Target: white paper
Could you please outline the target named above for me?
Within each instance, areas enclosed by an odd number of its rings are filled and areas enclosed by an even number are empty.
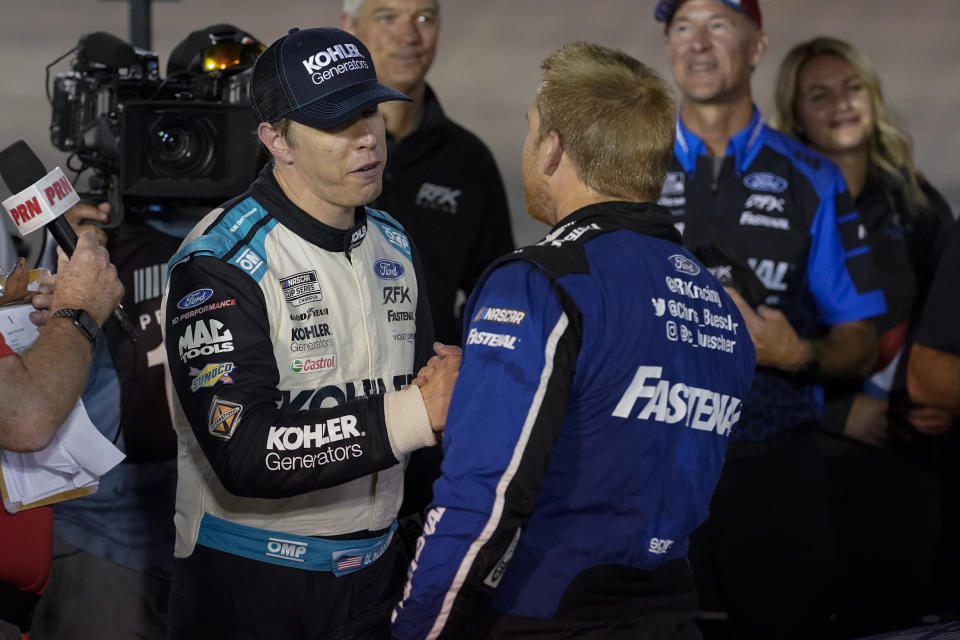
[[[29,347],[39,335],[38,327],[30,321],[29,316],[35,308],[29,304],[20,304],[0,308],[0,331],[3,335],[5,341],[10,348],[17,353],[21,353]]]
[[[10,502],[24,504],[33,502],[67,491],[96,485],[99,478],[122,461],[125,455],[97,430],[89,418],[82,402],[78,401],[74,409],[49,445],[41,451],[30,453],[0,451],[4,477]]]
[[[89,418],[82,401],[78,401],[76,406],[58,432],[58,438],[62,448],[66,450],[79,468],[87,470],[97,477],[102,476],[124,459],[125,454],[114,446],[104,435],[100,433]],[[40,451],[37,456],[41,463],[45,465]]]
[[[75,406],[48,446],[41,451],[30,453],[18,453],[0,449],[0,464],[7,489],[9,506],[14,508],[75,489],[97,486],[99,478],[122,461],[125,455],[100,433],[90,419],[82,402],[78,400]],[[18,353],[29,347],[39,334],[37,328],[28,320],[32,305],[18,305],[0,308],[0,331],[8,345]]]

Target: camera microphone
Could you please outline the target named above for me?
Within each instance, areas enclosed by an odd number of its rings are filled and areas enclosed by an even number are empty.
[[[99,31],[85,34],[79,38],[77,47],[78,57],[84,60],[101,64],[110,68],[122,68],[129,67],[135,64],[137,59],[133,46],[118,37],[106,32]]]
[[[42,227],[47,227],[61,248],[70,256],[76,248],[77,235],[62,214],[81,200],[59,166],[48,173],[40,160],[22,139],[0,151],[0,175],[13,195],[2,202],[3,206],[12,219],[19,234],[24,236]],[[136,341],[136,330],[119,304],[113,311],[113,318],[132,341]]]

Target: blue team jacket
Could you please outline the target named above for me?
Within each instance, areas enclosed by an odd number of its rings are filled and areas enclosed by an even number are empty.
[[[647,583],[649,598],[658,597],[657,568],[685,558],[690,533],[706,516],[731,431],[735,429],[753,374],[755,357],[752,343],[736,307],[710,273],[681,246],[668,211],[655,205],[618,202],[589,206],[565,218],[542,242],[501,259],[488,270],[465,308],[464,358],[447,419],[442,473],[393,626],[396,638],[463,638],[479,612],[496,612],[545,619],[566,615],[573,609],[588,617],[591,586],[605,584],[604,578],[628,570]],[[608,602],[636,600],[636,593],[608,593]]]
[[[678,119],[672,159],[659,203],[672,211],[675,223],[682,229],[684,246],[693,249],[702,244],[720,245],[751,267],[766,288],[764,303],[783,312],[802,339],[819,337],[828,326],[875,317],[886,310],[883,292],[879,290],[867,237],[839,169],[827,159],[794,140],[766,126],[755,108],[750,123],[730,140],[717,172],[705,144]],[[818,423],[822,412],[819,387],[804,379],[767,367],[758,369],[739,429],[732,437],[733,443],[762,441],[777,434]]]

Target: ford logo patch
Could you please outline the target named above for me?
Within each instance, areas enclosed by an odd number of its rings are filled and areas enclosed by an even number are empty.
[[[398,262],[387,260],[378,260],[374,266],[376,277],[383,280],[397,280],[405,275],[404,267]]]
[[[185,310],[190,309],[199,305],[210,299],[214,293],[212,289],[204,288],[192,292],[183,297],[177,304],[177,308]]]
[[[669,258],[675,270],[681,273],[693,276],[698,275],[701,271],[699,266],[691,259],[681,254],[673,254]]]
[[[743,179],[744,185],[750,189],[760,191],[775,193],[782,193],[788,188],[788,182],[784,179],[774,174],[766,172],[756,172],[748,175]]]

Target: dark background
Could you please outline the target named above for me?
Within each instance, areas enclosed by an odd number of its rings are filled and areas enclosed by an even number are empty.
[[[524,116],[536,89],[539,61],[563,44],[580,38],[619,48],[669,75],[663,50],[663,28],[652,19],[654,0],[441,0],[442,26],[437,60],[429,78],[449,115],[479,135],[492,149],[507,185],[518,243],[538,239],[545,229],[525,216],[520,175],[520,149],[526,130]],[[862,49],[880,69],[888,102],[904,117],[915,140],[918,165],[957,210],[960,200],[960,164],[956,145],[960,142],[960,2],[948,0],[760,0],[771,47],[755,75],[754,92],[762,111],[770,111],[773,80],[781,57],[797,41],[823,34],[843,37]],[[82,33],[103,29],[129,40],[129,8],[125,0],[3,0],[0,24],[0,147],[23,137],[50,168],[64,163],[65,156],[53,149],[48,140],[50,109],[44,94],[44,66],[73,46]],[[240,2],[236,0],[163,0],[153,4],[153,49],[159,54],[164,72],[170,49],[191,30],[219,22],[231,22],[269,43],[292,27],[336,26],[342,4],[336,0],[275,0],[271,2]],[[56,66],[57,71],[67,70],[66,60]]]

